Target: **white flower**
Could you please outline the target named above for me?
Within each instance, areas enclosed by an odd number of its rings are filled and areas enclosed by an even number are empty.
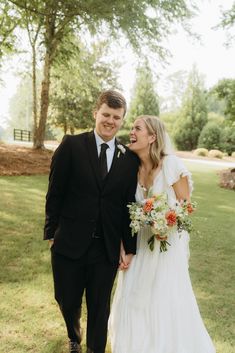
[[[120,153],[120,152],[124,155],[126,151],[126,150],[124,146],[120,144],[118,144],[117,147],[119,150],[117,158],[118,157],[119,159]]]

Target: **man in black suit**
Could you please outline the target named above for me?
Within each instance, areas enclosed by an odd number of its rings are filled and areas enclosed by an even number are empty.
[[[120,264],[122,268],[127,269],[136,250],[136,238],[131,236],[130,222],[127,204],[135,200],[135,193],[137,181],[138,159],[130,150],[117,142],[115,136],[122,124],[126,109],[126,103],[124,97],[119,93],[111,90],[102,93],[98,99],[94,113],[95,125],[94,131],[72,136],[66,135],[55,152],[52,159],[48,190],[46,198],[46,217],[44,239],[48,239],[51,245],[52,263],[55,293],[55,297],[59,305],[66,324],[68,334],[71,353],[81,352],[80,316],[83,293],[85,292],[87,309],[87,330],[86,335],[87,353],[104,353],[107,339],[107,325],[110,308],[110,296],[117,269]],[[125,250],[120,253],[120,244]]]

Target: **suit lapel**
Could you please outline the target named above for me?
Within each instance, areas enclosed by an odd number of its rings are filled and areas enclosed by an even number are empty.
[[[102,188],[102,181],[99,168],[98,155],[96,143],[95,138],[93,130],[92,132],[89,132],[87,136],[87,146],[89,157],[93,170],[95,176],[98,184],[99,188]]]
[[[105,181],[108,182],[109,179],[118,172],[120,165],[121,162],[124,156],[124,154],[119,150],[117,146],[118,144],[117,140],[115,140],[115,149],[113,159],[111,166],[111,167]]]
[[[123,158],[124,158],[124,154],[119,150],[117,146],[118,144],[117,140],[115,140],[115,149],[111,167],[104,181],[102,181],[99,168],[98,153],[94,133],[93,131],[88,133],[87,138],[87,147],[89,155],[89,157],[93,170],[95,176],[99,187],[101,190],[107,184],[118,171]]]

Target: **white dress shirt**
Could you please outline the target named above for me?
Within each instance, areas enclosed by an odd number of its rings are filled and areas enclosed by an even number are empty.
[[[98,135],[96,131],[94,129],[94,131],[96,142],[98,154],[99,157],[101,149],[101,144],[105,143],[110,147],[106,149],[107,165],[108,171],[109,171],[111,167],[114,154],[115,150],[115,137],[113,137],[110,141],[106,142],[102,140],[102,138]]]

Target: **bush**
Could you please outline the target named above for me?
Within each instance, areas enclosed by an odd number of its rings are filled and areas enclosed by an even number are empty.
[[[208,156],[209,151],[205,148],[199,148],[195,150],[194,153],[195,155],[200,156],[204,156],[204,157]]]
[[[123,129],[119,131],[117,137],[117,138],[121,143],[125,144],[129,144],[130,142],[130,130],[128,129],[129,130],[125,129]]]
[[[234,151],[231,155],[234,159],[235,157],[235,153]]]
[[[177,121],[175,125],[174,124],[175,130],[175,132],[173,138],[174,138],[174,142],[178,150],[191,151],[191,150],[196,148],[197,147],[198,137],[200,133],[200,129],[197,127],[193,126],[189,118],[187,121],[182,123],[183,122]]]
[[[235,190],[235,168],[232,169],[224,170],[219,173],[220,181],[219,185],[222,187],[233,190]]]
[[[221,151],[217,150],[210,150],[208,155],[209,157],[222,159],[223,157],[223,153]]]
[[[210,122],[206,124],[202,130],[198,141],[198,147],[200,147],[208,149],[218,149],[220,148],[221,130],[218,125],[214,122]]]
[[[221,134],[221,136],[220,149],[226,152],[230,155],[235,151],[235,127],[231,126],[233,127],[226,126],[223,130]]]

